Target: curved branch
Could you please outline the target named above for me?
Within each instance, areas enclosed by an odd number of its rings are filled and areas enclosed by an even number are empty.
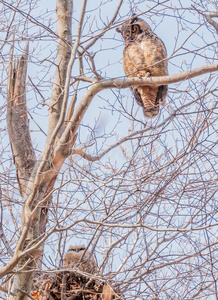
[[[218,64],[213,64],[211,65],[207,65],[188,71],[173,75],[167,76],[156,77],[140,78],[135,77],[131,78],[117,79],[119,78],[113,79],[107,79],[101,80],[89,86],[86,93],[83,97],[76,110],[69,122],[60,140],[59,150],[56,151],[61,151],[61,148],[65,147],[68,142],[68,138],[70,133],[73,135],[75,134],[85,113],[89,106],[92,100],[97,93],[105,89],[114,88],[120,89],[125,88],[136,86],[155,86],[166,85],[186,80],[208,73],[214,72],[218,70]]]
[[[217,18],[218,17],[218,13],[214,13],[214,14],[205,15],[205,16],[207,20],[215,29],[218,35],[218,23],[213,20],[212,18]]]
[[[218,64],[210,64],[212,65],[207,65],[196,68],[192,70],[168,76],[154,77],[141,78],[133,77],[135,78],[113,79],[103,80],[101,81],[101,85],[102,89],[101,90],[109,88],[118,88],[118,89],[136,86],[140,85],[141,86],[155,86],[166,85],[175,83],[187,80],[204,74],[213,72],[218,71]]]

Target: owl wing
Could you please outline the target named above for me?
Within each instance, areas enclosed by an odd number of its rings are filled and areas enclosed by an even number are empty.
[[[137,89],[138,88],[131,88],[131,90],[133,93],[135,99],[138,105],[143,107],[143,102],[140,94]]]
[[[156,100],[159,103],[163,105],[167,96],[168,90],[168,86],[166,85],[161,85],[163,86],[159,86],[158,89]]]

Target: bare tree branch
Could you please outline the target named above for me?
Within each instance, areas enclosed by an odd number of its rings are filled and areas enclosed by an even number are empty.
[[[1,199],[0,203],[1,207],[0,220],[0,239],[2,240],[5,247],[10,255],[13,256],[14,252],[12,250],[8,241],[5,236],[3,229],[3,214],[2,199],[2,195],[1,186],[0,188],[0,201]]]
[[[114,79],[104,80],[99,83],[101,83],[101,87],[102,89],[107,88],[125,88],[139,85],[142,86],[155,86],[166,85],[175,83],[186,80],[205,74],[218,71],[218,64],[213,64],[211,65],[207,65],[196,68],[192,70],[173,75],[167,76],[156,77],[140,78],[132,78],[118,79]]]
[[[60,118],[62,111],[62,107],[64,100],[63,98],[65,93],[67,92],[68,86],[66,89],[65,86],[66,80],[69,75],[71,68],[69,67],[69,63],[71,55],[71,48],[63,40],[63,39],[71,43],[72,36],[71,32],[72,22],[72,14],[73,2],[68,0],[62,1],[63,0],[58,0],[56,5],[57,17],[57,33],[60,38],[57,39],[57,56],[55,76],[51,98],[50,104],[51,110],[50,108],[49,118],[48,135],[48,139],[50,142],[50,137],[54,130]]]
[[[213,13],[215,14],[211,14],[205,15],[205,16],[207,20],[215,29],[217,34],[218,34],[218,23],[213,20],[212,18],[218,18],[218,13]]]
[[[96,298],[148,299],[188,299],[213,297],[217,295],[216,247],[217,209],[215,196],[217,192],[216,142],[217,100],[216,74],[214,33],[217,29],[216,22],[217,12],[212,10],[213,3],[209,0],[203,3],[192,0],[186,7],[179,1],[173,5],[167,0],[136,3],[132,0],[107,0],[93,6],[89,1],[56,0],[57,23],[54,16],[54,2],[43,8],[38,1],[20,1],[14,6],[11,1],[0,0],[1,31],[3,43],[0,56],[2,80],[0,87],[3,98],[7,95],[7,127],[5,123],[5,109],[2,103],[0,125],[0,177],[2,189],[0,231],[1,244],[0,297],[8,289],[8,300],[24,300],[37,298],[39,294],[33,278],[35,271],[41,277],[46,274],[48,281],[40,289],[47,289],[45,298],[54,299],[49,293],[50,275],[59,278],[58,298],[73,298],[76,293],[86,297],[93,279],[101,282],[101,289],[91,293]],[[168,57],[171,75],[163,77],[130,78],[118,77],[122,72],[121,60],[123,44],[114,32],[114,28],[123,23],[132,12],[146,20],[160,35],[174,53]],[[75,244],[83,242],[91,255],[95,255],[98,263],[98,274],[84,274],[88,279],[87,284],[76,286],[70,295],[68,277],[62,276],[70,269],[62,269],[64,254],[69,244]],[[170,85],[168,96],[169,102],[155,119],[147,120],[141,118],[140,109],[122,89],[141,86],[157,87],[162,85]],[[16,62],[12,51],[20,51],[24,40],[30,41],[30,52],[27,45],[21,58]],[[170,37],[164,34],[170,19],[175,26]],[[30,66],[30,82],[26,81],[27,59]],[[7,128],[14,158],[14,166],[8,145]],[[8,47],[13,32],[11,55]],[[9,287],[6,281],[4,276],[11,276]],[[46,136],[46,143],[42,143],[43,131]],[[8,77],[8,93],[4,85]],[[16,178],[16,170],[21,196],[18,190]],[[86,153],[88,146],[93,156]],[[74,268],[75,274],[84,275]],[[216,29],[208,31],[210,24]],[[206,18],[203,23],[199,14]],[[57,34],[53,29],[57,24]],[[28,91],[28,100],[24,97]],[[29,127],[28,114],[31,118]]]
[[[170,84],[190,79],[194,77],[199,76],[203,74],[214,72],[218,70],[218,64],[211,65],[206,65],[192,70],[169,76],[156,77],[140,78],[132,78],[100,80],[95,83],[88,88],[86,93],[79,104],[75,112],[67,126],[60,140],[59,152],[64,147],[68,141],[69,133],[71,131],[73,136],[76,132],[84,115],[90,104],[95,95],[102,90],[111,88],[115,88],[120,89],[135,86],[157,86]]]

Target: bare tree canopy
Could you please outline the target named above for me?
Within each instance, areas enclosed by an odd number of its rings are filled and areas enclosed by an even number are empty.
[[[0,194],[1,198],[0,231],[1,240],[0,299],[18,300],[37,299],[154,299],[218,299],[218,265],[217,146],[217,59],[218,7],[214,0],[197,1],[163,0],[136,1],[130,0],[81,1],[65,0],[49,1],[27,0],[11,1],[0,0],[1,41],[0,48],[1,75],[0,162]],[[157,62],[143,67],[133,66],[134,71],[129,77],[123,56],[125,36],[115,30],[132,18],[133,14],[144,20],[156,39]],[[144,116],[142,109],[135,101],[132,93],[142,86],[157,93],[160,87],[169,85],[163,91],[166,102],[151,119]],[[150,72],[151,68],[162,63],[165,72],[158,74]],[[128,37],[128,42],[139,47],[139,42]],[[134,64],[134,56],[127,62]],[[134,29],[138,34],[140,27]]]

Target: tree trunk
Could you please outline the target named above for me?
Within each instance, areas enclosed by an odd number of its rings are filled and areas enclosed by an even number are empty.
[[[24,256],[19,261],[19,252],[27,251],[35,246],[43,237],[45,232],[47,220],[47,213],[51,198],[49,195],[52,189],[59,171],[66,157],[60,154],[55,155],[55,147],[56,141],[63,130],[64,124],[64,119],[60,122],[60,116],[63,115],[63,97],[70,85],[65,86],[66,76],[72,71],[67,68],[70,59],[71,49],[72,4],[72,0],[57,0],[57,32],[58,36],[57,45],[57,66],[51,99],[47,140],[45,148],[38,162],[35,164],[35,157],[30,136],[27,115],[26,96],[25,91],[28,54],[28,43],[25,49],[23,55],[14,68],[10,62],[8,85],[8,109],[7,118],[9,135],[13,154],[17,171],[17,176],[21,194],[24,202],[22,213],[21,226],[21,234],[15,252],[14,256],[19,262],[17,265],[17,273],[13,278],[9,299],[24,300],[30,298],[26,295],[31,291],[32,285],[32,280],[37,263],[43,252],[42,246],[40,246]],[[11,62],[13,61],[13,46],[12,44],[11,57]],[[56,129],[56,135],[52,137],[55,127]],[[12,263],[11,270],[15,266]]]

